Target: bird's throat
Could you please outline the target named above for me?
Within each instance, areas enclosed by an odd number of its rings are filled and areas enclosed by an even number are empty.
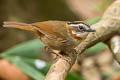
[[[78,34],[74,31],[72,27],[68,26],[67,25],[67,30],[70,35],[71,36],[75,39],[78,40],[82,40],[82,39],[79,34]]]
[[[72,37],[78,40],[82,40],[82,37],[80,36],[81,35],[74,31],[70,31],[72,32],[70,33]]]

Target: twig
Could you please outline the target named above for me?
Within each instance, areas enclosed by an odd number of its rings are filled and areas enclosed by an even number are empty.
[[[112,37],[108,44],[109,47],[114,57],[120,65],[120,36],[118,35],[114,35],[116,36]]]

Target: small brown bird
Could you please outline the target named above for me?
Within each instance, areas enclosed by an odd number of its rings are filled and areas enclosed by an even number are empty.
[[[47,21],[39,22],[28,24],[25,23],[8,21],[9,22],[4,22],[4,26],[3,24],[4,27],[13,28],[17,28],[26,30],[31,31],[37,35],[44,44],[50,48],[55,51],[63,51],[74,48],[87,37],[89,31],[90,32],[95,32],[95,30],[90,28],[90,26],[84,22],[82,21],[71,22],[67,21]]]

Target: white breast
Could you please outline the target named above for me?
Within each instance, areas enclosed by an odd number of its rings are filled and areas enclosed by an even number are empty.
[[[77,37],[81,37],[82,38],[86,37],[87,34],[88,36],[88,32],[84,32],[84,33],[72,31],[72,34],[76,35]]]

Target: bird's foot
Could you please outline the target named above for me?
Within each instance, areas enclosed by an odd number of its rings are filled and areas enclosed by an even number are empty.
[[[58,57],[63,58],[63,55],[62,55],[60,50],[53,50],[53,53]]]
[[[52,50],[52,49],[46,46],[45,46],[45,53],[49,54],[48,53],[52,53],[55,54],[55,56],[53,55],[54,58],[58,57],[63,58],[63,55],[62,55],[63,53],[60,50]],[[57,56],[55,57],[55,56]]]
[[[45,53],[53,53],[52,49],[51,49],[47,46],[45,46]]]

